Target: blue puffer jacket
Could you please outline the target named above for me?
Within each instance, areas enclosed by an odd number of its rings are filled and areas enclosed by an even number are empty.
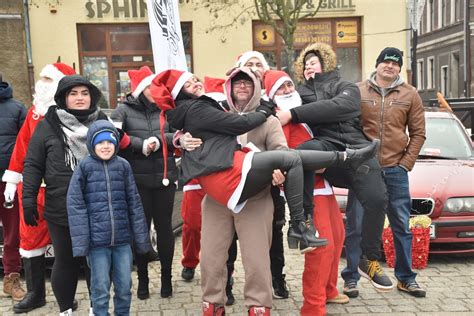
[[[23,104],[13,98],[13,91],[10,85],[6,82],[0,81],[0,178],[2,177],[4,172],[8,167],[9,163],[15,143],[16,138],[25,119],[27,111]]]
[[[90,156],[84,158],[76,168],[70,183],[67,195],[67,202],[68,218],[73,248],[73,253],[75,257],[88,255],[90,249],[135,243],[137,252],[146,253],[151,249],[146,220],[141,202],[130,165],[125,159],[117,156],[118,147],[113,157],[107,161],[101,160],[94,152],[92,145],[92,139],[98,133],[105,130],[112,132],[119,140],[119,134],[113,125],[108,121],[100,120],[93,123],[88,130],[87,143]]]

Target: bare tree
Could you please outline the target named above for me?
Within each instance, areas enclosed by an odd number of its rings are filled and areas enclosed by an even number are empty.
[[[294,70],[293,64],[294,54],[294,35],[299,21],[306,18],[315,17],[321,6],[323,0],[254,0],[252,5],[250,1],[212,0],[205,0],[200,3],[208,8],[211,18],[216,19],[223,14],[235,13],[231,19],[225,24],[215,24],[208,28],[207,32],[220,31],[220,39],[223,43],[227,40],[226,33],[227,29],[231,27],[237,27],[245,23],[252,17],[252,13],[256,12],[259,19],[266,24],[274,28],[277,34],[281,36],[285,44],[284,49],[283,64],[288,65],[287,71],[293,78]]]
[[[315,16],[319,10],[323,0],[254,0],[254,3],[259,19],[265,23],[273,27],[277,33],[281,36],[285,43],[284,52],[285,63],[288,65],[287,71],[293,78],[294,72],[293,60],[294,56],[294,35],[298,22],[303,19]],[[304,11],[303,9],[309,9]]]

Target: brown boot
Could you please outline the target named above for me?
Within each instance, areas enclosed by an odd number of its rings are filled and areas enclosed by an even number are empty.
[[[24,289],[22,287],[20,279],[20,274],[18,273],[10,273],[9,275],[5,275],[4,277],[3,288],[4,293],[12,297],[13,300],[17,301],[21,301],[24,297],[26,293]]]

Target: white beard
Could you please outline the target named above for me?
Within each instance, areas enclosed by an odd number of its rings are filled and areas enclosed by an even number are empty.
[[[274,101],[278,107],[279,108],[284,111],[288,111],[294,108],[302,105],[302,101],[300,96],[298,92],[296,91],[286,95],[278,95],[274,96]]]
[[[35,106],[35,113],[39,115],[44,116],[50,106],[55,104],[54,97],[57,89],[58,83],[54,81],[52,82],[45,82],[40,80],[35,83],[35,91],[34,98],[33,102]]]

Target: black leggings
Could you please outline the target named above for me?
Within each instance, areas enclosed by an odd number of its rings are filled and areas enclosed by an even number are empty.
[[[330,152],[316,151],[304,150],[306,151],[294,150],[275,150],[255,153],[252,162],[252,166],[248,174],[239,203],[243,202],[261,191],[271,184],[274,169],[279,169],[286,173],[286,180],[284,183],[285,195],[290,212],[292,221],[299,221],[304,219],[303,208],[303,170],[313,171],[331,166],[340,162],[340,153],[334,151]]]
[[[84,257],[73,258],[72,245],[69,227],[63,226],[48,222],[48,227],[54,250],[55,258],[51,275],[51,283],[53,291],[61,313],[72,308],[77,286],[81,265],[87,268]],[[86,281],[87,279],[88,274],[86,272]]]
[[[174,253],[175,243],[172,228],[172,218],[175,192],[177,187],[173,184],[168,185],[170,186],[159,188],[146,188],[139,186],[138,189],[140,195],[144,210],[148,227],[150,229],[152,219],[153,221],[157,235],[157,246],[160,259],[162,274],[171,275],[172,262]],[[140,255],[136,254],[138,277],[148,278],[148,254],[144,254]]]

